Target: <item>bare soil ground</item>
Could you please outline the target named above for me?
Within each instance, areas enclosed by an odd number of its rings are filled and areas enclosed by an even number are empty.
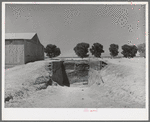
[[[11,100],[5,103],[5,107],[10,108],[8,107],[21,108],[141,108],[145,107],[145,82],[146,84],[145,75],[145,58],[140,58],[126,59],[102,59],[108,63],[108,65],[100,71],[93,70],[91,69],[89,73],[89,85],[85,82],[78,82],[74,83],[69,87],[62,87],[58,85],[56,86],[49,86],[45,89],[40,90],[36,91],[36,87],[32,85],[37,77],[42,76],[47,76],[48,71],[44,69],[48,62],[48,60],[31,63],[21,66],[11,68],[8,70],[6,70],[6,74],[5,85],[6,89],[5,92],[9,91],[9,94],[14,94],[19,90],[23,92],[23,94],[21,98]],[[22,88],[29,89],[26,92]]]

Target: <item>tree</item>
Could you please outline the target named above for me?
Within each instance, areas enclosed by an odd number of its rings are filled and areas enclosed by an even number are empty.
[[[48,57],[51,58],[59,56],[61,53],[60,48],[59,48],[55,45],[49,44],[45,47],[47,48],[44,48],[44,52],[48,55],[46,56],[50,56]]]
[[[79,43],[75,46],[77,47],[74,47],[74,50],[76,54],[77,55],[82,58],[88,57],[90,55],[86,54],[89,52],[88,49],[90,45],[87,43],[81,42],[83,43]]]
[[[138,49],[137,48],[135,45],[128,45],[126,44],[122,46],[122,50],[124,51],[120,52],[124,55],[124,57],[128,58],[132,58],[135,57]]]
[[[119,46],[116,44],[111,44],[109,49],[110,53],[111,56],[114,57],[118,55],[119,51],[118,52]]]
[[[140,44],[136,47],[138,48],[138,52],[141,54],[139,55],[145,57],[145,43],[141,44]]]
[[[99,58],[101,57],[101,53],[104,53],[103,47],[104,46],[98,43],[94,43],[90,50],[90,51],[92,54],[93,55],[96,57],[100,57]]]

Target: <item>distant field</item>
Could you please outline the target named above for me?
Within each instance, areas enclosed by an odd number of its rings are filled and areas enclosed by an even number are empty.
[[[81,60],[83,58],[76,57],[56,57],[51,59],[77,59]],[[101,58],[111,58],[111,56],[101,56]],[[125,58],[122,56],[116,56],[118,57],[114,57],[117,58]],[[88,58],[84,58],[83,59],[96,58],[94,57],[89,57]],[[137,56],[133,58],[139,58],[143,56]],[[47,57],[45,57],[45,59],[50,59]]]
[[[47,57],[45,57],[45,60],[61,60],[59,59],[64,60],[69,60],[67,61],[72,60],[76,60],[80,61],[84,60],[97,59],[94,57],[82,58],[84,59],[77,57],[56,57],[51,59]],[[5,69],[11,68],[19,65],[5,65]],[[112,57],[110,56],[103,56],[100,58],[98,59],[107,59],[108,57],[108,59]],[[114,58],[115,59],[122,58],[127,59],[129,58],[124,58],[123,56],[119,56]],[[133,57],[136,58],[144,58],[140,56],[135,56],[137,57]]]

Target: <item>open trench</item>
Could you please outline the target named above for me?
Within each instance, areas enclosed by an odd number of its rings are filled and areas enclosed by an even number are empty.
[[[49,85],[57,85],[71,87],[81,87],[89,85],[90,70],[100,70],[108,64],[106,62],[100,61],[90,62],[86,60],[80,60],[76,61],[70,60],[71,61],[66,60],[68,61],[53,61],[48,63],[50,64],[45,66],[46,70],[49,72],[49,76],[44,77],[42,76],[37,78],[35,81],[34,85],[38,84],[39,86],[36,90],[46,89]],[[40,84],[42,85],[39,85]]]
[[[54,61],[56,60],[48,62],[45,66],[45,68],[48,73],[48,75],[44,75],[36,78],[32,84],[29,85],[31,86],[27,86],[27,88],[32,87],[33,89],[31,90],[36,91],[44,89],[47,89],[48,86],[57,85],[71,87],[86,87],[88,86],[89,74],[90,69],[97,70],[101,70],[106,64],[106,63],[102,61],[90,62],[86,60],[81,60],[73,61],[75,60],[59,61]],[[25,90],[21,88],[21,92],[19,91],[17,92],[13,95],[5,95],[5,103],[7,100],[7,102],[11,99],[19,97],[20,100],[20,97],[24,97],[27,93],[28,95],[30,91],[25,91]]]
[[[78,62],[73,62],[69,61],[71,62],[64,62],[65,68],[66,73],[69,80],[70,86],[73,86],[71,87],[75,86],[84,85],[88,85],[89,69],[90,68],[88,62],[82,62],[76,63]]]
[[[9,92],[9,89],[4,92],[8,93],[14,93],[9,96],[5,95],[5,100],[6,101],[5,107],[10,107],[39,108],[50,107],[59,108],[63,107],[70,108],[83,108],[119,107],[141,107],[145,106],[144,94],[144,83],[141,77],[142,76],[144,80],[144,76],[145,75],[140,75],[141,69],[134,70],[135,66],[130,69],[127,65],[117,64],[112,64],[108,63],[108,65],[104,62],[100,60],[94,61],[91,59],[92,61],[86,60],[76,61],[72,60],[68,61],[51,61],[45,61],[23,66],[27,69],[28,67],[30,71],[26,76],[26,73],[21,73],[21,77],[14,72],[10,72],[10,74],[14,73],[13,76],[12,81],[16,81],[17,77],[18,77],[19,90],[12,86],[12,90]],[[19,72],[24,71],[23,69],[19,68]],[[35,66],[35,69],[30,68],[31,66]],[[25,96],[27,92],[30,96]],[[19,97],[19,99],[15,99],[15,97]],[[104,66],[105,68],[101,70]]]
[[[106,63],[102,61],[98,61],[92,62],[85,60],[80,60],[76,61],[70,60],[66,60],[68,61],[61,61],[51,62],[49,66],[49,68],[51,71],[50,77],[51,77],[52,82],[55,82],[62,86],[65,86],[63,85],[70,87],[70,86],[72,87],[84,85],[84,86],[88,85],[88,80],[90,76],[89,77],[89,72],[91,69],[94,70],[100,70],[106,65],[107,65]]]

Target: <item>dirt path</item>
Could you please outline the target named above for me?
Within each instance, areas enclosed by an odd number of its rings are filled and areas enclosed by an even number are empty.
[[[89,92],[90,92],[88,87],[83,86],[80,84],[76,85],[72,85],[71,87],[51,86],[50,86],[45,90],[38,91],[36,92],[26,99],[20,101],[20,102],[16,107],[22,106],[23,107],[27,107],[44,108],[48,107],[57,108],[62,108],[60,107],[66,108],[70,107],[74,108],[91,107],[91,106],[93,103],[93,101],[91,97],[90,99]]]
[[[111,98],[109,94],[107,93],[108,89],[98,88],[100,90],[94,89],[96,90],[92,89],[91,88],[81,84],[77,84],[79,85],[73,85],[70,87],[52,86],[50,86],[45,90],[38,91],[36,92],[26,99],[23,99],[19,101],[14,104],[10,104],[10,107],[14,107],[31,108],[122,108],[133,106],[131,107],[141,107],[141,105],[137,103],[126,102],[122,100],[116,100],[115,98]]]

